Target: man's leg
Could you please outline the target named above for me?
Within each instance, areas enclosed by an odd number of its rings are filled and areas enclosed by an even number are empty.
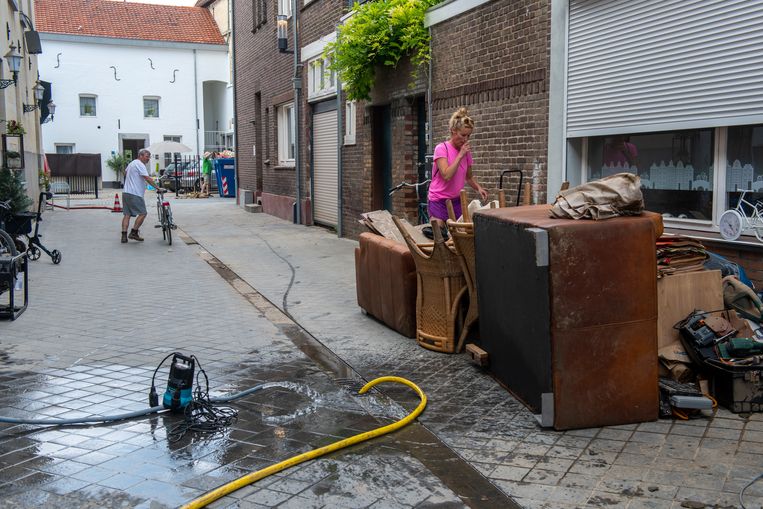
[[[128,240],[127,235],[128,227],[129,229],[130,216],[124,213],[122,221],[121,234],[121,242],[125,244]]]
[[[139,230],[145,219],[148,214],[142,214],[137,216],[133,228],[128,236],[129,239],[140,241],[144,240],[139,234]]]

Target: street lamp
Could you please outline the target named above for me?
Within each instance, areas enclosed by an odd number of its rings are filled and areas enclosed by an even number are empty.
[[[49,114],[45,119],[41,121],[42,124],[47,123],[53,121],[54,114],[56,107],[55,103],[52,101],[50,101],[47,106],[48,108]]]
[[[286,14],[277,14],[277,45],[279,52],[284,53],[293,53],[293,50],[288,50],[288,18]]]
[[[8,53],[5,54],[5,58],[8,62],[9,68],[12,73],[13,77],[12,79],[0,79],[0,89],[4,89],[12,85],[16,86],[19,71],[21,66],[22,56],[16,51],[16,47],[11,43]]]
[[[38,81],[33,89],[36,102],[34,105],[30,105],[24,104],[23,109],[24,112],[30,112],[40,108],[40,105],[43,98],[45,89]]]

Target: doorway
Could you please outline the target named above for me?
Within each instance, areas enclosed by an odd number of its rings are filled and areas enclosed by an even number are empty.
[[[372,173],[371,200],[371,210],[378,210],[383,209],[391,211],[392,201],[388,191],[392,186],[392,153],[391,110],[389,105],[372,107],[371,115],[372,119]]]

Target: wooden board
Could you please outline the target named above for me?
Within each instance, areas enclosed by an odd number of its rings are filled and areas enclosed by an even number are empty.
[[[696,309],[709,312],[724,309],[721,275],[719,270],[683,273],[665,276],[657,281],[658,325],[658,350],[679,341],[679,332],[672,327],[685,318]]]

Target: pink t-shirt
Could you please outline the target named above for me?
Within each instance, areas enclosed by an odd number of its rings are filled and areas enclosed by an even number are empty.
[[[473,159],[471,153],[467,153],[465,157],[462,158],[454,176],[448,182],[443,178],[437,166],[437,160],[441,158],[446,158],[447,166],[451,165],[458,155],[459,151],[448,141],[436,145],[434,152],[434,162],[432,172],[432,180],[429,189],[429,201],[440,200],[453,199],[458,197],[465,183],[468,169],[472,164]]]

